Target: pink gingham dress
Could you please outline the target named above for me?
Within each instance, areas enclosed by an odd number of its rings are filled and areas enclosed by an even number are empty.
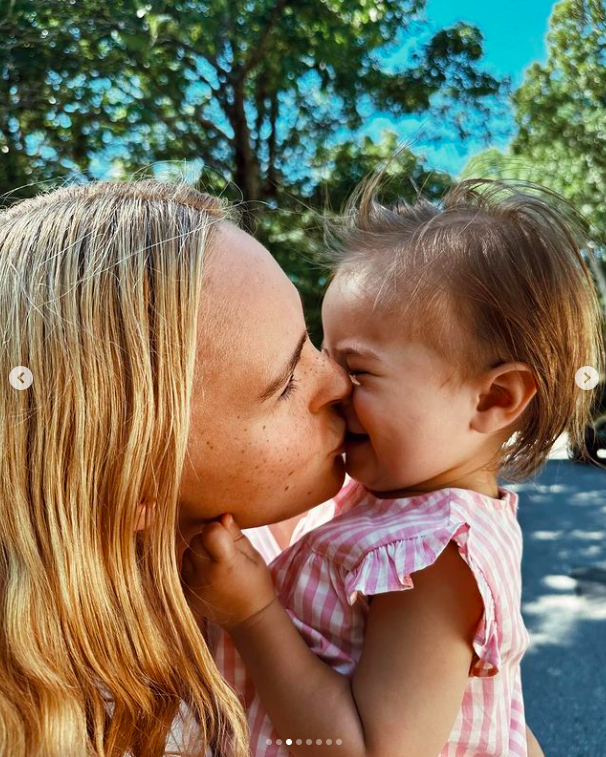
[[[415,589],[412,574],[433,564],[450,541],[454,541],[474,575],[484,603],[484,613],[473,640],[474,657],[457,720],[439,757],[506,756],[527,757],[524,709],[521,686],[520,661],[530,641],[521,614],[521,571],[522,537],[517,518],[518,494],[500,487],[500,500],[465,489],[447,488],[419,496],[396,499],[379,499],[352,480],[335,499],[335,517],[305,534],[270,563],[277,594],[309,648],[332,668],[351,678],[361,657],[366,619],[369,611],[368,597],[385,592]],[[255,692],[254,686],[229,636],[215,627],[209,642],[220,671],[239,694],[247,712],[253,757],[288,757],[288,746],[275,744],[279,737]],[[345,742],[347,734],[334,734],[333,744],[338,737]]]

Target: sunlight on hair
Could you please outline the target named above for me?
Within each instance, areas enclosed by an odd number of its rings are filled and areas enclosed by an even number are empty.
[[[0,661],[0,753],[17,757],[136,753],[140,757],[163,754],[168,734],[183,702],[187,703],[202,741],[219,757],[246,757],[246,720],[239,700],[220,676],[182,590],[176,555],[178,492],[186,450],[204,266],[217,225],[231,217],[227,204],[180,181],[172,184],[150,179],[132,182],[101,181],[69,185],[15,203],[0,213],[0,321],[3,331],[0,373],[7,376],[14,365],[27,365],[36,378],[27,392],[16,392],[7,381],[0,383],[0,544],[7,577],[1,586],[0,622],[8,651]],[[154,501],[155,515],[148,530],[134,530],[141,501]],[[201,752],[185,728],[178,747]]]

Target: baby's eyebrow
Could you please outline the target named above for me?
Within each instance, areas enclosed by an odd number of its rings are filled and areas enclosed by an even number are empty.
[[[339,353],[347,357],[350,356],[373,359],[379,361],[381,360],[380,356],[371,348],[360,345],[352,345],[338,350]]]
[[[300,360],[303,347],[308,337],[308,331],[306,329],[299,341],[292,355],[283,371],[275,378],[260,396],[260,401],[263,402],[271,396],[282,386],[287,382]]]

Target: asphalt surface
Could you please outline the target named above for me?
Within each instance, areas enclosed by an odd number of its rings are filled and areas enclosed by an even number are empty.
[[[522,663],[522,671],[527,721],[541,743],[547,757],[606,757],[606,471],[565,460],[550,460],[536,479],[518,485],[504,484],[520,493],[519,518],[524,534],[523,581],[523,614],[531,636],[531,645]]]

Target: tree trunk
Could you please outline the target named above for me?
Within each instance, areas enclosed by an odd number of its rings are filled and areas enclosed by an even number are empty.
[[[260,211],[261,190],[260,171],[258,160],[252,148],[250,131],[245,112],[245,104],[244,85],[243,81],[237,81],[233,88],[234,101],[230,116],[230,120],[234,133],[234,180],[243,195],[244,202],[243,223],[247,230],[254,232],[256,227],[256,218]]]

